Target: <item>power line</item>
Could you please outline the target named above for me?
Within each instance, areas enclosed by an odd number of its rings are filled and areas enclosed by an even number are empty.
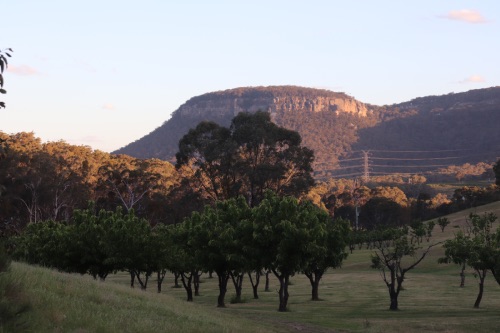
[[[456,152],[463,151],[463,152],[470,151],[473,149],[451,149],[447,150],[417,150],[413,151],[409,150],[373,150],[351,151],[351,156],[356,153],[362,153],[363,157],[355,157],[342,160],[338,160],[339,166],[328,170],[323,171],[331,173],[357,168],[363,170],[355,173],[351,173],[339,175],[331,175],[335,178],[354,176],[362,176],[365,181],[369,180],[370,174],[379,175],[412,175],[422,173],[427,175],[438,174],[438,170],[423,170],[421,169],[444,168],[449,167],[451,164],[429,164],[429,162],[439,160],[446,161],[450,161],[480,156],[486,156],[498,153],[495,152],[457,156]],[[409,153],[421,154],[424,153],[444,153],[447,152],[454,152],[454,156],[432,157],[414,157],[416,158],[406,157]],[[404,154],[405,157],[393,157],[373,156],[373,152],[378,153]],[[417,169],[414,173],[408,172],[404,173],[395,171],[391,172],[387,170],[396,169],[398,168],[413,168]],[[394,161],[396,165],[386,164],[373,164],[374,161]],[[412,161],[422,161],[422,164],[403,165]],[[347,163],[347,165],[339,165],[345,162],[362,161],[362,163]]]
[[[409,165],[405,166],[401,165],[378,165],[370,164],[371,167],[378,167],[393,168],[397,168],[402,167],[400,168],[411,167],[421,168],[424,167],[424,168],[431,167],[447,167],[450,165]]]
[[[371,157],[372,160],[390,160],[403,161],[407,161],[432,160],[441,160],[454,159],[465,158],[460,156],[459,156],[456,156],[452,157],[447,157],[427,158],[387,158],[375,157]]]
[[[370,150],[371,152],[375,152],[394,153],[435,153],[450,152],[465,151],[469,151],[473,149],[454,149],[452,150],[405,150]]]

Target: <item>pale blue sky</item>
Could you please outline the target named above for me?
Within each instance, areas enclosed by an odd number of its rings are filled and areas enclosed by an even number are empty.
[[[0,48],[14,48],[9,70],[4,73],[6,95],[0,95],[8,108],[0,110],[0,130],[9,133],[32,131],[44,141],[64,140],[71,144],[86,145],[109,152],[140,138],[161,125],[182,104],[190,98],[208,92],[246,86],[297,85],[345,92],[363,102],[380,105],[396,103],[427,95],[437,95],[500,85],[500,1],[474,1],[421,0],[417,1],[328,1],[312,0],[192,1],[44,0],[10,0],[2,2],[0,16]]]

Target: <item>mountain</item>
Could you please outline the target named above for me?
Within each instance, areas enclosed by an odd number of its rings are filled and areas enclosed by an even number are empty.
[[[500,155],[500,87],[474,90],[462,93],[451,93],[446,95],[422,97],[398,104],[379,106],[363,103],[344,93],[293,86],[272,86],[239,88],[209,93],[193,97],[175,111],[169,120],[152,132],[112,153],[126,154],[140,158],[156,158],[174,161],[179,139],[202,120],[211,120],[228,127],[231,120],[238,112],[269,111],[275,124],[300,132],[304,144],[315,151],[315,170],[318,176],[356,175],[367,171],[382,174],[431,171],[444,166],[483,161],[494,162]]]

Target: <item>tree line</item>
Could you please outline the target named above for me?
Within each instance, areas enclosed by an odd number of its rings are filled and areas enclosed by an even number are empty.
[[[426,249],[422,247],[422,236],[429,242],[433,226],[420,222],[436,215],[430,206],[443,207],[438,194],[433,199],[420,192],[416,198],[408,198],[404,190],[389,186],[369,187],[347,181],[338,181],[314,186],[312,171],[313,152],[302,146],[299,133],[275,125],[267,112],[239,113],[227,128],[212,122],[202,122],[180,140],[175,169],[170,163],[154,159],[142,160],[123,155],[111,155],[85,147],[69,145],[63,142],[41,143],[31,132],[8,135],[1,133],[0,180],[2,235],[20,234],[16,241],[10,243],[17,258],[71,272],[86,273],[102,279],[112,272],[124,270],[130,272],[132,285],[136,279],[142,287],[146,287],[150,276],[156,271],[159,290],[167,269],[173,271],[186,289],[188,299],[192,299],[192,285],[196,296],[201,271],[215,272],[219,279],[219,306],[224,306],[224,298],[230,278],[238,295],[245,274],[249,277],[256,297],[261,272],[273,273],[280,282],[280,311],[286,310],[289,277],[301,271],[311,282],[312,298],[317,299],[319,281],[327,267],[338,267],[345,256],[345,247],[352,249],[368,241],[377,253],[372,262],[374,268],[381,269],[391,297],[391,309],[397,309],[397,298],[405,273],[416,266],[425,256],[433,244]],[[477,204],[498,195],[498,189],[484,189],[484,198],[480,197],[475,189],[462,189],[452,204]],[[415,257],[418,253],[418,258],[412,266],[394,270],[405,256]],[[315,242],[320,240],[325,243],[320,247]],[[270,251],[277,245],[284,247]]]
[[[348,221],[338,218],[334,220],[323,210],[309,202],[301,202],[290,196],[281,197],[268,190],[257,207],[250,207],[242,196],[207,205],[202,212],[194,212],[181,223],[174,225],[159,224],[153,227],[146,220],[136,217],[133,210],[126,212],[120,208],[114,211],[97,210],[94,204],[84,210],[77,210],[68,224],[50,220],[29,224],[22,234],[9,240],[13,258],[67,272],[92,275],[96,279],[105,280],[108,275],[121,271],[130,272],[132,288],[136,279],[142,289],[146,289],[151,276],[156,273],[157,289],[160,293],[167,271],[174,274],[176,283],[180,280],[186,292],[187,302],[199,295],[201,273],[217,274],[219,290],[216,306],[224,308],[229,281],[234,285],[235,302],[240,302],[245,276],[250,282],[254,298],[259,299],[258,287],[262,276],[266,276],[266,292],[268,288],[268,274],[274,274],[279,283],[279,311],[286,311],[289,297],[290,278],[296,274],[304,274],[311,284],[311,300],[319,300],[319,287],[321,279],[328,269],[341,267],[350,250],[365,247],[372,250],[371,267],[380,271],[389,294],[390,310],[399,310],[398,298],[407,274],[422,262],[432,248],[440,244],[431,240],[435,222],[415,222],[408,226],[365,230],[352,230]],[[500,286],[500,228],[493,227],[497,217],[490,213],[482,216],[471,213],[465,228],[444,243],[445,255],[438,261],[442,263],[455,263],[462,266],[461,286],[464,285],[466,265],[474,269],[479,279],[479,291],[474,307],[479,307],[483,295],[486,272],[491,272]],[[442,231],[450,223],[445,217],[437,221]]]
[[[188,301],[193,301],[193,285],[198,295],[199,277],[202,272],[215,272],[219,281],[219,293],[216,305],[224,308],[228,282],[233,281],[237,299],[241,298],[242,285],[244,276],[248,276],[253,288],[254,298],[258,298],[259,277],[265,272],[272,272],[279,281],[279,311],[286,311],[289,296],[288,289],[290,277],[298,273],[303,273],[310,279],[312,300],[319,300],[319,282],[327,269],[339,267],[347,256],[346,249],[349,231],[348,222],[341,219],[332,221],[326,212],[309,202],[300,203],[294,197],[280,197],[268,191],[259,205],[251,209],[243,197],[219,201],[214,205],[207,205],[202,212],[195,212],[178,225],[159,224],[153,228],[145,219],[138,218],[132,210],[126,212],[120,208],[114,211],[97,210],[94,204],[84,210],[77,210],[68,224],[49,220],[29,224],[22,234],[11,239],[12,253],[15,259],[58,269],[62,271],[91,275],[104,281],[109,274],[121,271],[130,272],[145,290],[152,274],[157,273],[158,293],[167,271],[173,272],[181,280],[186,292]]]

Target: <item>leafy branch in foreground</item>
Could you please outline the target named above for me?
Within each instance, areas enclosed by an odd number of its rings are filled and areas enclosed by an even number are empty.
[[[4,80],[2,75],[4,71],[8,66],[8,62],[7,58],[12,56],[9,52],[13,52],[14,51],[10,48],[4,50],[0,50],[0,93],[5,94],[6,92],[7,91],[3,89]],[[0,102],[0,108],[5,108],[5,103],[1,101]]]

